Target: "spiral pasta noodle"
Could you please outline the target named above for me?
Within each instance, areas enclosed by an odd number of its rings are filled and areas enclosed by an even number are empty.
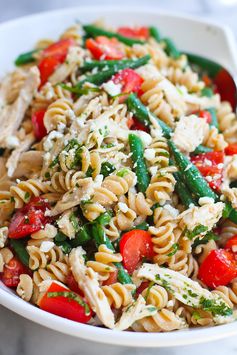
[[[148,288],[144,289],[142,293],[143,297],[145,298],[147,303],[152,305],[156,307],[156,308],[160,310],[167,306],[167,304],[169,300],[169,296],[167,292],[164,287],[157,285],[155,285],[150,288],[151,289]]]
[[[32,298],[34,289],[33,282],[32,278],[29,275],[25,274],[21,274],[20,277],[20,281],[17,287],[16,293],[24,300],[29,302],[31,299]]]
[[[163,168],[159,170],[158,171],[156,175],[152,176],[151,181],[146,191],[146,194],[147,198],[153,201],[158,203],[163,204],[171,199],[171,196],[174,190],[175,185],[176,181],[173,175],[174,172],[176,172],[176,167],[172,166],[168,166],[170,167]]]
[[[49,263],[53,263],[59,261],[61,262],[65,260],[65,256],[60,248],[55,246],[48,251],[47,252],[43,252],[39,247],[33,245],[31,246],[27,246],[27,250],[29,254],[29,266],[31,270],[35,270],[39,268],[45,268]]]
[[[72,105],[71,101],[64,99],[59,99],[49,105],[44,117],[44,124],[47,130],[47,132],[49,132],[57,128],[59,124],[67,125],[71,119],[71,118],[74,114],[74,113],[72,109]]]
[[[103,244],[99,246],[98,250],[99,251],[95,253],[95,261],[88,261],[86,265],[91,268],[96,272],[98,273],[100,280],[104,280],[108,279],[109,275],[116,270],[116,268],[113,264],[113,263],[122,261],[122,257],[120,253],[114,254],[114,252],[105,245]]]
[[[38,179],[30,179],[25,181],[21,181],[15,186],[11,186],[10,190],[10,194],[14,199],[15,204],[15,208],[19,208],[29,201],[32,196],[37,197],[50,191],[47,184],[43,182]]]
[[[122,284],[117,282],[111,285],[107,285],[101,287],[104,293],[107,298],[110,305],[116,309],[120,309],[119,308],[128,306],[132,301],[133,300],[132,291],[134,291],[135,287],[135,285],[131,284]]]
[[[204,82],[200,81],[197,73],[193,72],[189,67],[185,70],[181,70],[180,68],[170,67],[167,70],[167,75],[166,75],[169,80],[176,85],[183,85],[191,92],[200,92],[200,91],[204,86]]]
[[[229,143],[234,143],[236,142],[237,122],[236,116],[232,109],[232,108],[229,102],[225,101],[221,102],[220,106],[217,110],[217,116],[220,128],[220,129],[223,133],[225,140]]]

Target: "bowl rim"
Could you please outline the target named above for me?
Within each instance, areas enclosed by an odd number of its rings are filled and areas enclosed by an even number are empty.
[[[206,327],[189,330],[183,330],[166,333],[146,333],[125,331],[121,332],[79,323],[48,313],[26,302],[3,288],[0,288],[0,304],[27,319],[56,331],[84,339],[107,344],[136,347],[167,347],[194,344],[221,339],[237,334],[237,323],[233,323],[217,326],[219,327]],[[228,26],[217,24],[215,21],[201,18],[197,16],[184,15],[180,13],[176,14],[172,12],[157,9],[151,9],[146,6],[136,6],[135,10],[133,6],[127,6],[123,7],[102,5],[100,6],[79,6],[39,12],[0,23],[0,31],[19,24],[26,20],[40,18],[52,14],[56,16],[66,12],[68,14],[79,11],[86,12],[92,11],[92,13],[102,9],[105,12],[117,11],[120,13],[131,11],[136,14],[137,13],[156,14],[162,16],[167,16],[171,18],[187,20],[217,28],[223,32],[229,48],[232,59],[236,64],[237,69],[237,50],[234,35]]]

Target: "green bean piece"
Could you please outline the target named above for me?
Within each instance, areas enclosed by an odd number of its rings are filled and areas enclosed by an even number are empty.
[[[14,250],[16,254],[20,260],[25,266],[29,267],[29,255],[25,247],[25,240],[23,239],[10,239],[10,244],[11,246]]]
[[[82,246],[86,244],[91,240],[90,231],[90,227],[89,223],[87,224],[86,224],[76,233],[75,238],[70,241],[70,245],[73,247]]]
[[[237,224],[237,210],[235,210],[231,205],[231,208],[228,218],[233,222],[236,224]],[[224,204],[227,205],[227,206],[231,204],[229,203]]]
[[[114,247],[110,240],[106,235],[102,227],[102,226],[97,223],[94,223],[92,226],[92,235],[94,240],[97,248],[102,244],[105,244],[110,250],[115,251]],[[129,275],[121,263],[116,263],[118,262],[114,263],[114,264],[118,270],[118,280],[123,284],[133,283]]]
[[[137,135],[133,134],[129,134],[129,140],[130,150],[132,153],[132,159],[134,166],[134,168],[137,178],[138,191],[145,193],[146,190],[150,182],[150,177],[147,166],[146,165],[144,157],[144,149],[142,141]]]
[[[19,55],[16,59],[15,61],[15,65],[18,66],[24,65],[29,63],[34,62],[36,61],[36,57],[35,59],[34,54],[38,52],[39,50],[38,48],[37,50],[33,50]]]
[[[63,242],[67,240],[67,236],[63,233],[61,232],[57,232],[57,233],[54,239],[55,242],[59,243]]]
[[[173,41],[169,38],[163,38],[162,40],[165,44],[165,50],[168,55],[175,59],[178,59],[179,58],[181,54],[180,52],[175,45]]]
[[[230,188],[234,188],[232,187],[236,188],[237,186],[237,180],[233,181],[230,183]]]
[[[110,211],[106,211],[106,212],[101,214],[95,221],[101,225],[103,226],[109,224],[111,220],[112,216],[112,213]]]
[[[212,126],[217,127],[215,128],[219,129],[219,126],[217,117],[216,113],[216,109],[212,107],[213,108],[208,108],[207,111],[211,114],[212,120],[210,124]]]
[[[218,196],[214,193],[195,165],[191,163],[189,159],[181,153],[172,141],[169,141],[168,143],[175,160],[175,162],[181,174],[182,179],[184,180],[187,186],[197,199],[201,197],[209,197],[214,199],[215,201],[218,200]]]
[[[99,71],[99,72],[87,76],[76,85],[74,89],[81,88],[84,83],[89,82],[95,85],[100,85],[107,81],[108,80],[115,74],[124,69],[129,67],[134,69],[139,67],[145,64],[149,61],[150,57],[151,56],[144,56],[144,57],[134,60],[130,60],[130,65],[124,64],[112,66],[107,69]]]
[[[213,90],[212,89],[208,87],[204,87],[201,91],[201,96],[209,97],[209,98],[213,96],[214,94]]]
[[[122,264],[117,262],[114,263],[114,264],[118,270],[118,275],[117,277],[119,282],[123,284],[131,284],[132,282],[131,278],[128,273],[124,268]]]
[[[119,34],[119,33],[108,31],[101,28],[97,27],[93,25],[86,25],[84,26],[83,27],[84,31],[89,35],[93,37],[101,36],[105,36],[109,38],[116,38],[121,42],[129,46],[131,46],[137,43],[142,44],[146,43],[145,42],[141,40],[138,39],[128,38]]]
[[[120,71],[121,70],[127,68],[135,69],[143,65],[147,64],[151,57],[150,55],[146,55],[138,59],[133,59],[113,60],[107,60],[97,61],[99,60],[88,61],[84,62],[83,66],[81,68],[80,66],[80,71],[84,73],[85,72],[90,71],[96,68],[100,70],[106,70],[112,67],[118,67]]]
[[[159,43],[161,40],[161,36],[157,28],[152,26],[149,28],[150,36],[152,37]]]
[[[155,114],[150,113],[146,106],[142,104],[142,103],[136,95],[132,93],[128,97],[126,101],[128,108],[129,111],[132,112],[137,119],[146,126],[150,126],[150,117],[152,116],[159,124],[162,130],[165,137],[166,138],[170,138],[171,132],[172,134],[172,129],[161,120],[154,115]]]
[[[182,180],[181,175],[179,172],[177,172],[173,174],[177,182],[176,181],[175,190],[176,192],[180,198],[181,201],[186,208],[189,208],[191,204],[192,205],[197,205],[195,200],[193,198],[191,193],[188,189],[185,184]]]
[[[202,145],[199,145],[191,154],[191,155],[195,155],[207,153],[212,151],[214,150],[210,148]]]
[[[138,230],[143,230],[147,231],[149,227],[149,224],[148,223],[144,221],[145,222],[140,223],[140,224],[136,226],[135,225],[133,229]]]
[[[100,174],[101,174],[105,177],[109,176],[114,170],[115,172],[115,168],[111,163],[107,162],[103,162],[105,163],[102,163],[101,168]]]

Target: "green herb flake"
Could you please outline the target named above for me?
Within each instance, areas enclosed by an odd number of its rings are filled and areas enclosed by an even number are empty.
[[[178,243],[174,243],[171,247],[172,251],[167,255],[170,257],[176,254],[176,253],[180,248]]]
[[[186,234],[187,238],[191,240],[196,237],[196,236],[206,232],[208,229],[209,228],[203,225],[199,225],[197,226],[191,231],[187,230]]]
[[[146,301],[150,293],[152,287],[154,286],[155,282],[152,281],[150,282],[145,295],[144,298]]]
[[[24,200],[28,201],[30,198],[31,197],[29,192],[26,192],[24,196]]]
[[[85,312],[85,315],[89,315],[90,313],[90,309],[87,303],[85,303],[81,297],[77,294],[71,291],[63,291],[59,292],[48,292],[47,295],[48,298],[63,297],[70,299],[68,300],[73,300],[75,301],[84,308]]]
[[[198,320],[202,318],[199,312],[198,311],[194,311],[192,314],[192,317],[196,320]]]
[[[48,172],[45,173],[45,178],[48,179],[50,178],[50,173]]]
[[[125,175],[129,174],[129,169],[125,168],[124,168],[120,170],[116,173],[117,176],[122,177],[127,176]]]
[[[211,312],[214,316],[216,315],[225,316],[229,316],[233,314],[233,310],[224,302],[220,301],[220,302],[215,301],[217,300],[210,300],[203,297],[201,297],[200,301],[200,305],[203,309],[203,310]]]

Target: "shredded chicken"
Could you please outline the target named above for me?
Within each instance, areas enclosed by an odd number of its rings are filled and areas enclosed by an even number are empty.
[[[178,272],[171,270],[167,268],[160,267],[155,264],[150,264],[144,263],[138,271],[138,277],[147,279],[156,283],[166,288],[176,299],[185,304],[194,308],[205,308],[205,302],[208,301],[208,303],[212,305],[214,309],[220,308],[220,314],[216,311],[213,315],[214,322],[219,324],[228,322],[233,321],[233,315],[231,315],[231,310],[228,305],[218,294],[212,293],[206,289],[202,288],[198,282],[194,281]],[[225,312],[230,315],[223,316]]]
[[[25,115],[27,109],[32,100],[34,94],[40,83],[40,78],[39,71],[37,67],[32,67],[29,72],[16,100],[10,105],[8,105],[4,102],[1,103],[4,105],[0,116],[1,135],[0,140],[0,146],[7,149],[7,143],[6,138],[13,135],[19,127]]]
[[[117,323],[116,324],[114,329],[117,330],[122,330],[120,331],[127,329],[134,323],[139,320],[149,316],[154,316],[157,312],[157,308],[151,305],[146,305],[146,302],[142,295],[139,295],[138,299],[129,305],[124,309],[121,317]]]
[[[206,232],[212,230],[212,229],[222,216],[222,212],[224,207],[224,203],[220,202],[216,202],[218,203],[207,203],[200,207],[195,206],[190,208],[186,210],[177,217],[177,219],[180,223],[180,225],[184,228],[186,227],[189,231],[193,231],[194,228],[201,225],[207,228]]]
[[[114,315],[111,309],[107,298],[102,290],[99,285],[98,279],[98,275],[92,269],[85,266],[85,261],[83,255],[85,254],[84,250],[80,247],[73,249],[69,256],[69,262],[71,266],[72,273],[80,288],[84,292],[85,296],[89,303],[91,307],[96,313],[98,317],[104,325],[111,329],[114,328]]]
[[[12,177],[16,169],[20,158],[22,153],[28,151],[35,139],[34,134],[32,133],[27,134],[24,139],[17,148],[13,150],[10,156],[7,161],[6,166],[8,170],[7,174],[8,174],[9,177]]]
[[[195,115],[190,115],[192,116],[181,117],[176,126],[173,136],[173,141],[181,151],[186,153],[193,152],[203,141],[205,135],[209,130],[208,125],[205,120],[201,119]]]
[[[70,217],[72,214],[73,210],[67,210],[69,211],[65,211],[60,217],[57,222],[57,224],[59,228],[59,230],[71,239],[75,238],[75,232],[76,232],[74,227],[70,219]]]
[[[87,199],[88,201],[92,195],[94,191],[94,184],[92,178],[86,178],[79,180],[77,184],[79,186],[78,187],[68,191],[69,192],[65,193],[60,201],[58,201],[54,208],[51,211],[51,216],[54,216],[63,213],[63,212],[80,204],[81,201]]]
[[[8,227],[1,227],[0,230],[0,248],[3,248],[5,245],[8,235]]]
[[[43,152],[39,151],[30,150],[22,153],[21,154],[17,164],[16,168],[12,177],[15,179],[24,176],[28,178],[30,177],[41,170],[43,163]]]

